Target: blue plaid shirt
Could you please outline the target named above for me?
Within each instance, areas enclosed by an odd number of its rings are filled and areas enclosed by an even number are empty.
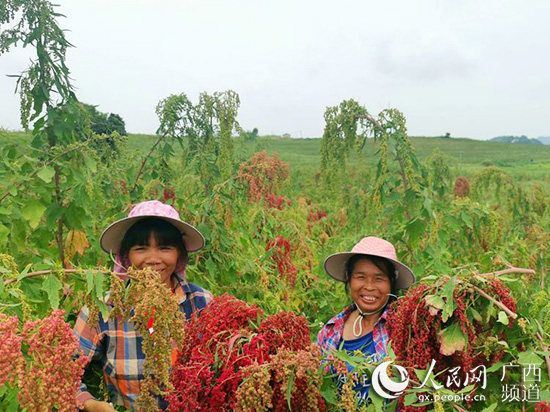
[[[330,352],[338,349],[342,341],[345,321],[356,308],[355,302],[335,316],[325,324],[318,334],[317,339],[317,343],[321,349],[324,356]],[[379,361],[383,359],[387,356],[387,348],[389,340],[388,332],[386,326],[386,322],[389,308],[387,306],[373,327],[373,338],[375,349],[376,357]]]

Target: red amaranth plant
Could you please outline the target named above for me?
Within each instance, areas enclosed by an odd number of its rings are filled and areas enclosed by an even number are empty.
[[[535,405],[535,412],[550,412],[550,404],[546,402],[542,401],[536,404]]]
[[[10,317],[0,314],[0,384],[18,387],[19,408],[31,411],[49,411],[55,409],[60,412],[66,412],[73,411],[80,407],[76,400],[77,392],[85,366],[88,361],[87,356],[74,357],[79,348],[78,340],[73,333],[71,326],[64,321],[64,311],[56,310],[47,318],[26,322],[21,333],[17,334],[19,327],[19,320],[15,317]],[[22,352],[22,345],[26,345],[26,356]]]
[[[249,202],[257,202],[269,195],[276,192],[289,177],[289,164],[280,160],[277,153],[274,153],[272,157],[268,157],[265,151],[254,153],[250,160],[240,165],[238,176],[239,181],[246,181],[249,187],[248,198]]]
[[[317,373],[320,357],[311,347],[308,325],[304,317],[291,313],[281,313],[265,318],[256,326],[258,318],[263,314],[258,308],[228,295],[224,295],[214,299],[212,303],[186,325],[184,343],[173,370],[171,380],[175,390],[167,396],[170,412],[205,411],[220,412],[238,410],[244,412],[275,411],[288,411],[287,405],[282,409],[270,409],[276,404],[281,404],[281,395],[286,400],[286,390],[291,374],[295,375],[292,397],[293,411],[324,410],[311,407],[314,402],[324,404],[319,392],[320,383]],[[275,359],[282,356],[282,351],[286,351],[286,358],[294,360],[286,362],[285,367],[276,372],[275,366],[283,364]],[[264,410],[258,403],[257,394],[267,394],[271,397],[258,402],[266,404]],[[307,409],[299,408],[300,403],[307,404]]]
[[[266,251],[272,251],[271,259],[275,264],[279,273],[288,283],[292,287],[294,287],[296,282],[296,277],[298,270],[292,262],[291,253],[291,245],[290,241],[282,236],[278,236],[275,238],[269,240],[266,247]]]
[[[431,285],[421,284],[411,290],[402,298],[393,303],[387,323],[393,350],[397,356],[397,362],[408,368],[410,374],[414,377],[414,369],[425,369],[435,360],[434,375],[446,370],[438,379],[442,382],[446,382],[452,368],[460,367],[458,374],[461,382],[465,380],[466,374],[478,365],[491,366],[505,355],[501,347],[487,349],[492,339],[505,340],[506,325],[488,319],[489,301],[507,310],[510,328],[512,326],[516,305],[507,287],[499,280],[485,274],[460,276],[444,279]],[[402,411],[425,411],[427,407],[404,407],[402,398],[400,402]]]
[[[315,211],[309,211],[308,216],[307,218],[308,222],[313,223],[317,222],[322,219],[326,217],[327,217],[327,212],[323,210],[319,209]]]
[[[171,200],[174,202],[176,199],[174,188],[169,188],[165,187],[163,190],[163,194],[162,198],[163,202],[167,202],[167,201]]]
[[[280,210],[283,210],[285,206],[291,207],[292,203],[288,198],[281,196],[275,196],[275,194],[271,193],[265,196],[266,203],[268,207]]]

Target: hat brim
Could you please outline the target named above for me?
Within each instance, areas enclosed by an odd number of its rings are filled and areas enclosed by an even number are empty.
[[[353,255],[362,255],[366,257],[375,256],[366,254],[350,252],[342,252],[331,255],[325,259],[324,266],[325,271],[332,277],[337,280],[342,282],[346,282],[345,267],[347,262]],[[397,277],[395,285],[395,289],[406,289],[412,285],[416,280],[415,276],[410,268],[395,260],[385,257],[381,258],[386,259],[393,264],[397,272]]]
[[[141,216],[129,217],[121,219],[113,223],[105,229],[101,236],[100,241],[101,248],[108,253],[118,253],[123,239],[126,233],[133,224],[140,220],[151,217],[164,220],[170,223],[174,226],[181,232],[186,250],[189,252],[197,251],[203,248],[205,244],[205,240],[202,234],[196,228],[189,224],[179,220],[161,216],[153,215],[143,215]]]

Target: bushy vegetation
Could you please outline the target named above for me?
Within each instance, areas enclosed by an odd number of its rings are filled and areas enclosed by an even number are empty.
[[[261,347],[277,339],[253,319],[259,311],[285,336],[296,337],[282,326],[290,319],[313,338],[323,323],[350,303],[344,288],[324,275],[322,263],[330,253],[349,250],[363,235],[379,235],[396,245],[401,260],[416,272],[420,285],[395,302],[395,326],[392,360],[401,360],[415,380],[423,375],[430,349],[438,345],[447,362],[469,367],[483,356],[493,373],[508,363],[532,364],[542,369],[538,400],[550,401],[548,362],[550,339],[549,285],[544,276],[550,262],[550,207],[548,149],[478,142],[463,139],[409,138],[403,113],[391,108],[374,115],[351,99],[326,109],[323,139],[247,138],[237,122],[240,99],[234,91],[203,93],[195,104],[183,94],[169,96],[158,103],[159,128],[157,136],[98,135],[91,130],[89,116],[74,94],[65,63],[66,40],[48,1],[8,2],[0,24],[21,18],[20,30],[2,32],[2,52],[22,41],[36,49],[37,58],[19,80],[23,123],[32,127],[30,133],[0,136],[0,330],[0,409],[64,410],[53,397],[39,397],[40,406],[29,401],[29,391],[43,394],[50,378],[34,379],[54,367],[33,339],[42,329],[49,345],[60,348],[59,358],[68,366],[61,388],[74,388],[82,370],[72,357],[74,346],[67,331],[84,302],[107,317],[104,295],[110,289],[119,316],[129,317],[131,307],[135,309],[134,323],[143,326],[153,308],[163,307],[163,333],[148,335],[146,354],[157,379],[146,378],[143,410],[154,410],[152,395],[179,385],[178,377],[192,377],[185,358],[175,378],[168,382],[168,359],[159,357],[159,348],[170,348],[169,334],[184,347],[192,341],[176,336],[173,306],[151,273],[132,273],[136,289],[125,291],[111,270],[111,258],[100,252],[98,238],[107,223],[126,216],[132,205],[146,199],[158,199],[172,205],[206,236],[206,248],[190,256],[187,278],[218,295],[233,295],[224,299],[254,312],[242,326],[243,339],[222,324],[202,364],[196,401],[213,408],[219,398],[199,399],[203,390],[229,396],[225,401],[243,411],[288,409],[355,410],[351,385],[343,386],[339,400],[330,384],[331,376],[320,377],[311,367],[319,355],[303,343],[262,357]],[[420,401],[413,389],[401,401],[405,407],[429,410],[533,410],[533,402],[504,403],[496,390],[486,391],[483,403]],[[238,355],[260,334],[265,340],[256,346],[256,362],[241,364]],[[373,371],[354,357],[337,353],[332,360],[338,369],[343,359],[368,374]],[[259,384],[269,400],[262,404],[235,365]],[[98,152],[96,144],[109,138],[121,149]],[[197,320],[185,326],[184,335],[205,327]],[[369,410],[383,410],[382,400],[374,396]],[[421,353],[405,357],[411,341]],[[481,390],[475,384],[462,389],[470,394]],[[521,381],[521,373],[515,371],[508,382]],[[439,393],[435,384],[422,392]],[[48,389],[66,399],[68,392]],[[269,371],[260,365],[279,366]],[[229,381],[217,380],[225,372]],[[137,299],[147,291],[148,299]]]

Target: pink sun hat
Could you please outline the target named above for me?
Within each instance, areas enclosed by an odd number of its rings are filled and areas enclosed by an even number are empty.
[[[133,207],[128,216],[113,223],[105,229],[100,238],[100,244],[103,250],[108,253],[118,253],[123,239],[126,233],[133,224],[142,219],[153,217],[167,221],[176,227],[182,234],[184,244],[188,252],[197,251],[204,247],[205,240],[202,234],[193,226],[181,220],[178,212],[171,206],[156,200],[140,202]]]
[[[395,289],[406,289],[415,282],[416,278],[412,271],[406,266],[397,260],[397,256],[394,246],[389,242],[378,237],[370,236],[364,238],[352,248],[351,252],[346,252],[336,253],[326,258],[324,264],[324,268],[327,273],[338,281],[346,282],[346,265],[349,258],[357,254],[369,256],[375,256],[387,259],[393,264],[396,270],[396,278]]]

